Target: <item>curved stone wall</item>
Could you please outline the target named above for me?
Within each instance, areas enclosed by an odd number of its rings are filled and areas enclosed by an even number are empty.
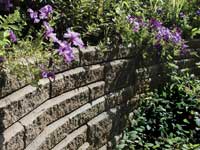
[[[28,84],[26,80],[22,81],[11,75],[1,74],[0,107],[0,150],[65,150],[84,150],[89,149],[93,150],[100,149],[98,150],[112,149],[117,143],[126,124],[126,117],[136,106],[140,94],[146,91],[163,85],[166,79],[164,73],[162,65],[158,60],[154,59],[150,61],[143,61],[138,55],[134,55],[134,49],[127,49],[121,48],[114,50],[108,50],[103,52],[95,47],[88,47],[87,49],[81,50],[75,50],[76,55],[75,60],[70,64],[65,64],[59,61],[55,68],[57,72],[55,80],[51,82],[47,79],[39,80],[39,87],[34,87]],[[195,65],[198,59],[190,56],[185,57],[177,57],[177,63],[181,69],[189,68],[191,72],[198,74],[200,72]]]

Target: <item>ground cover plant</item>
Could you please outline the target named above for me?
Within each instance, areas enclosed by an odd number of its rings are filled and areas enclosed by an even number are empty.
[[[123,138],[120,143],[116,148],[120,150],[124,149],[137,150],[141,149],[142,150],[158,149],[169,150],[196,150],[200,149],[200,98],[200,80],[194,78],[194,77],[188,75],[186,76],[174,76],[172,82],[167,84],[163,89],[160,89],[142,98],[141,99],[139,106],[133,113],[133,117],[130,121],[130,127],[125,132]]]

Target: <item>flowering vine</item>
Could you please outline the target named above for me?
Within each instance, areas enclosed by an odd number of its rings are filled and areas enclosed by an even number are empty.
[[[162,51],[164,46],[168,45],[172,45],[180,50],[181,54],[185,54],[187,46],[181,36],[182,33],[179,28],[175,28],[171,30],[163,25],[161,22],[153,18],[146,21],[145,21],[140,17],[133,16],[129,16],[127,17],[128,21],[132,27],[133,32],[137,33],[144,29],[147,30],[148,34],[152,35],[154,47],[155,48],[160,52]]]
[[[67,62],[72,62],[70,61],[74,60],[73,47],[74,46],[81,48],[85,47],[84,46],[84,44],[81,38],[79,33],[71,31],[70,29],[67,29],[67,31],[62,38],[67,40],[59,40],[55,33],[53,27],[51,27],[48,21],[48,19],[51,15],[53,13],[53,9],[51,5],[47,5],[43,7],[38,11],[35,11],[30,8],[27,10],[30,15],[30,17],[33,21],[35,23],[43,22],[43,26],[45,30],[44,34],[44,38],[49,41],[52,41],[57,47],[58,45],[57,54],[63,57],[66,63]],[[55,74],[53,71],[49,71],[43,67],[41,67],[42,73],[42,77],[45,78],[55,78]]]
[[[17,38],[12,29],[11,31],[10,29],[9,34],[10,40],[14,43],[16,43],[17,42]]]

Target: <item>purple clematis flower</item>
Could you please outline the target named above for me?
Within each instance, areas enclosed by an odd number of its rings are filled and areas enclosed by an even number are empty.
[[[45,33],[45,38],[48,39],[50,34],[51,34],[55,31],[54,30],[50,25],[48,22],[44,21],[43,24],[46,30]]]
[[[146,25],[141,18],[142,17],[128,16],[127,18],[129,23],[133,25],[133,31],[136,32],[140,32],[138,31],[142,28],[140,27],[145,27]]]
[[[52,71],[46,70],[44,65],[42,64],[43,65],[39,65],[41,70],[41,74],[42,78],[56,79],[55,78],[55,73]]]
[[[43,69],[42,74],[42,78],[46,78],[55,79],[55,73],[51,71],[44,71]]]
[[[181,55],[185,55],[188,54],[189,50],[186,48],[190,47],[184,43],[183,43],[181,47],[180,55],[181,53]]]
[[[171,31],[171,30],[163,26],[159,28],[158,28],[157,32],[156,37],[158,41],[163,40],[167,42],[171,42],[175,44],[180,44],[182,41],[181,33],[182,35],[182,33],[180,29],[178,28],[177,27],[175,31]]]
[[[68,28],[67,33],[64,34],[64,38],[70,39],[69,40],[70,44],[74,44],[72,45],[77,46],[80,48],[83,48],[84,46],[84,44],[80,37],[80,34],[76,32],[74,32],[69,29]]]
[[[57,37],[56,38],[56,33],[52,33],[54,32],[54,29],[50,26],[48,22],[44,21],[43,24],[46,30],[45,33],[45,38],[48,39],[52,39],[54,43],[55,42],[58,42],[59,41]]]
[[[140,28],[140,23],[136,21],[134,21],[133,24],[133,31],[135,32],[139,32]]]
[[[34,23],[39,23],[40,21],[40,19],[38,17],[38,12],[34,11],[30,8],[26,11],[28,11],[30,15],[30,18],[34,20]]]
[[[162,40],[163,38],[163,40],[168,42],[171,38],[172,36],[172,35],[169,29],[165,27],[162,27],[158,28],[158,31],[156,37],[158,41]]]
[[[189,46],[187,44],[183,43],[181,47],[182,50],[186,50]]]
[[[10,40],[14,43],[18,42],[17,41],[17,38],[13,31],[11,30],[10,29],[9,34]]]
[[[150,25],[154,28],[158,28],[162,27],[162,23],[157,20],[153,18],[149,20]]]
[[[47,36],[51,39],[53,39],[51,40],[56,43],[60,40],[56,37],[56,33],[51,33]]]
[[[39,10],[40,13],[39,18],[42,19],[47,19],[52,12],[53,14],[53,9],[51,5],[47,5],[43,7]]]
[[[70,61],[74,60],[74,56],[71,45],[69,44],[65,41],[63,42],[59,41],[58,44],[59,42],[59,47],[58,51],[59,55],[62,55],[63,56],[65,61],[68,62],[72,62]]]
[[[48,22],[44,21],[43,24],[48,34],[49,33],[53,33],[54,31],[54,30],[50,25]]]
[[[177,30],[176,32],[172,33],[172,37],[171,38],[173,43],[180,43],[182,39],[181,35]]]
[[[127,18],[128,22],[132,24],[134,21],[135,17],[133,16],[128,15]]]

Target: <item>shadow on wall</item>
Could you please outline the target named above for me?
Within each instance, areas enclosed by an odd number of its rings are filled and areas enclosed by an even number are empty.
[[[4,143],[4,140],[6,140],[4,139],[4,136],[2,131],[0,132],[0,149],[3,149],[3,143]],[[4,124],[0,121],[0,124]],[[1,118],[0,118],[1,119]],[[2,129],[1,130],[2,130]]]
[[[0,97],[4,96],[3,95],[3,88],[6,87],[6,83],[7,77],[6,73],[3,71],[1,71],[0,74]]]
[[[146,60],[142,58],[142,54],[137,54],[127,59],[123,59],[112,61],[106,64],[105,66],[105,70],[104,74],[105,74],[106,87],[105,89],[106,93],[112,92],[116,90],[130,86],[134,86],[136,91],[134,92],[137,92],[137,90],[143,90],[140,88],[145,88],[145,86],[149,88],[150,89],[152,89],[162,84],[163,71],[163,67],[160,60],[158,56],[153,56],[149,59],[146,59]],[[143,92],[145,91],[139,91],[139,93]],[[113,54],[111,57],[114,58]],[[118,51],[115,52],[118,53]]]
[[[119,89],[132,85],[135,79],[135,61],[133,60],[118,60],[111,62],[107,64],[106,63],[105,69],[105,73],[104,71],[105,77],[105,82],[107,83],[105,88],[106,92],[107,93],[112,92]]]
[[[1,150],[4,142],[4,137],[3,132],[5,128],[5,126],[4,126],[3,122],[5,115],[4,116],[4,111],[1,110],[1,105],[0,108],[0,148]],[[2,90],[4,86],[5,88],[6,82],[7,77],[5,72],[0,72],[0,98],[1,96],[3,91]]]
[[[150,60],[145,60],[140,56],[135,56],[130,59],[124,59],[116,60],[109,62],[105,65],[105,80],[106,84],[105,91],[107,94],[110,93],[117,92],[124,88],[125,88],[124,93],[122,90],[121,94],[118,94],[116,100],[117,102],[117,99],[121,99],[121,103],[116,102],[117,106],[115,111],[118,111],[114,113],[113,112],[109,112],[109,116],[111,116],[112,120],[112,125],[111,134],[109,135],[109,139],[111,139],[113,144],[116,145],[118,144],[116,140],[112,138],[116,136],[116,135],[120,135],[123,131],[127,124],[126,123],[128,114],[136,107],[137,107],[137,100],[133,103],[128,103],[129,100],[133,102],[132,97],[134,100],[134,98],[138,100],[138,99],[134,97],[138,94],[142,94],[147,91],[157,88],[158,88],[164,84],[165,82],[163,71],[163,67],[161,64],[160,60],[155,58],[155,57]],[[130,89],[132,93],[130,94],[129,90],[129,86],[134,88]]]

